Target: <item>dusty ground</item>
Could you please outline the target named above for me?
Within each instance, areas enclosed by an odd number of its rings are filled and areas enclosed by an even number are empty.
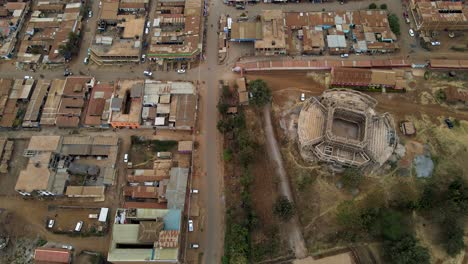
[[[378,171],[366,176],[356,193],[339,187],[339,177],[334,175],[324,166],[306,163],[301,159],[297,149],[297,144],[287,137],[280,125],[280,119],[284,128],[289,126],[284,124],[284,115],[292,109],[300,105],[300,93],[304,92],[309,96],[320,95],[325,89],[328,75],[324,73],[288,72],[276,72],[272,74],[264,74],[246,75],[249,80],[260,78],[266,81],[273,91],[273,108],[275,112],[278,139],[283,145],[281,150],[294,191],[295,199],[309,252],[313,254],[335,249],[343,245],[335,233],[338,227],[335,221],[335,209],[340,202],[352,198],[369,202],[392,200],[397,195],[404,195],[417,198],[420,181],[413,177],[396,176],[397,168],[387,166]],[[411,168],[414,156],[422,153],[426,144],[436,163],[435,174],[457,173],[467,175],[468,169],[468,122],[461,121],[460,126],[449,130],[443,121],[446,116],[460,120],[468,120],[468,113],[445,104],[439,104],[435,98],[435,91],[441,87],[448,87],[450,81],[440,77],[425,81],[422,76],[411,76],[412,88],[405,94],[383,94],[371,93],[370,95],[378,100],[377,111],[391,113],[396,121],[409,120],[414,121],[418,134],[413,137],[406,137],[397,129],[402,144],[407,146],[406,154],[398,163],[403,167]],[[447,263],[451,261],[435,239],[438,231],[436,227],[425,225],[425,221],[416,215],[416,232],[421,241],[430,248],[434,262]],[[369,247],[368,251],[372,253],[373,257],[379,259],[378,252],[375,247]],[[453,84],[462,87],[468,83],[460,81]],[[462,255],[454,263],[461,263]]]

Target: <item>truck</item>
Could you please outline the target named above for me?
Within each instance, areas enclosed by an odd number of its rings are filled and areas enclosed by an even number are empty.
[[[157,152],[157,157],[160,159],[170,159],[172,157],[172,153],[170,152]]]

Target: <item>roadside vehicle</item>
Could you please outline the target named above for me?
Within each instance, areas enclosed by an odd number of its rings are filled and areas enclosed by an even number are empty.
[[[143,73],[144,75],[149,77],[152,76],[152,72],[150,71],[144,71]]]
[[[128,155],[126,152],[124,155],[124,162],[127,163],[128,161]]]
[[[433,46],[439,46],[442,44],[438,41],[432,41],[431,44]]]
[[[89,62],[89,56],[87,56],[86,58],[85,56],[84,63],[86,66]]]
[[[88,18],[92,18],[93,14],[93,11],[90,10],[88,14]]]
[[[186,70],[182,68],[183,69],[177,69],[177,73],[182,74],[186,72]]]
[[[146,60],[146,54],[143,54],[141,57],[141,63],[144,63]]]
[[[193,232],[194,230],[193,220],[188,220],[188,226],[189,232]]]
[[[414,31],[412,30],[414,29],[409,29],[409,35],[412,37],[416,36],[415,35]]]
[[[47,227],[50,229],[51,227],[52,229],[55,223],[55,220],[51,219],[49,219],[47,223]]]
[[[300,101],[301,99],[301,101],[305,101],[305,93],[301,93]]]
[[[161,159],[170,159],[172,157],[172,153],[170,152],[157,152],[157,157]]]
[[[343,54],[341,54],[340,57],[343,58],[348,58],[349,56],[349,54],[345,53]]]
[[[191,189],[190,193],[193,194],[198,194],[199,192],[199,190],[197,189]]]
[[[199,244],[195,243],[191,243],[190,246],[191,249],[198,249],[199,248]]]
[[[80,232],[82,228],[83,224],[83,221],[81,221],[77,222],[77,223],[74,230],[76,232]]]
[[[453,122],[448,118],[444,118],[446,119],[444,121],[449,129],[452,129],[454,126]]]

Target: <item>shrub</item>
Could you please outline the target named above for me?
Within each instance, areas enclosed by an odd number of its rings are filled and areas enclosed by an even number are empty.
[[[375,3],[371,3],[368,8],[371,9],[377,9],[377,5]]]
[[[343,186],[349,189],[352,189],[357,188],[362,181],[362,176],[359,170],[353,169],[346,169],[342,177],[342,180]]]
[[[397,241],[384,241],[384,252],[390,263],[407,264],[421,264],[430,263],[430,256],[428,252],[427,248],[420,246],[418,242],[415,237],[411,235],[408,235]]]
[[[226,148],[223,152],[223,157],[224,161],[228,161],[227,162],[232,160],[232,151],[229,147],[227,150]]]
[[[273,211],[275,215],[279,217],[282,221],[287,221],[292,218],[295,213],[294,207],[287,197],[283,196],[279,196],[276,201],[273,207]]]
[[[380,7],[380,9],[386,10],[387,9],[387,5],[385,4],[381,4]]]

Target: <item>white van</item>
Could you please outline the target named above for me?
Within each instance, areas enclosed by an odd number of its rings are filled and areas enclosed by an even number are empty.
[[[74,230],[76,232],[80,232],[82,228],[83,224],[83,221],[79,221],[79,223],[78,221]]]

